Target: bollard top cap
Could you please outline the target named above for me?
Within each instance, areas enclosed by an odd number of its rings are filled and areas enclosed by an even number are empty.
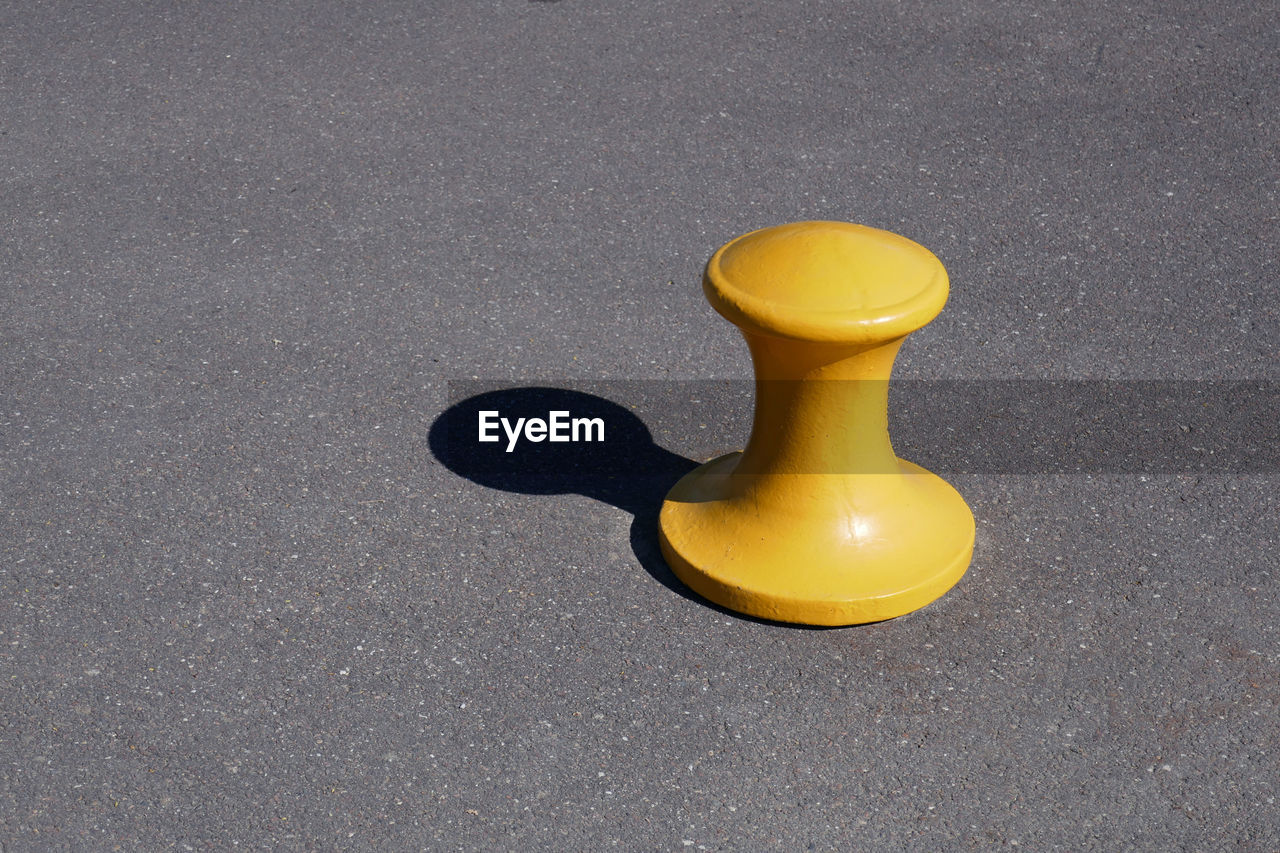
[[[743,330],[779,337],[835,343],[874,343],[900,337],[930,322],[941,310],[948,296],[949,280],[943,264],[925,247],[891,232],[845,222],[809,221],[766,228],[743,235],[721,247],[707,264],[703,289],[714,309]]]

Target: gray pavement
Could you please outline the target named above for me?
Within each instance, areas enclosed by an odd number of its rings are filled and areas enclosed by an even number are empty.
[[[479,3],[6,3],[0,10],[0,840],[3,850],[412,849],[663,850],[1280,850],[1280,502],[1276,467],[952,473],[979,520],[974,565],[949,595],[909,617],[854,629],[810,630],[740,618],[686,593],[654,552],[656,503],[678,471],[746,440],[748,358],[737,332],[703,301],[701,266],[718,245],[752,228],[801,219],[844,219],[899,231],[935,251],[953,278],[948,308],[906,344],[895,374],[906,379],[1280,379],[1278,176],[1280,45],[1276,3],[608,2]],[[622,381],[658,396],[651,406],[620,398],[629,444],[540,472],[476,470],[438,439],[465,380],[527,387]],[[661,404],[663,382],[704,383],[686,409]]]

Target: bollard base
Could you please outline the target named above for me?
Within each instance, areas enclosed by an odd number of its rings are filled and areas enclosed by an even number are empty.
[[[802,474],[744,475],[734,472],[741,454],[733,453],[708,462],[681,479],[666,497],[659,519],[660,549],[675,574],[696,593],[731,610],[769,620],[823,626],[851,625],[885,620],[917,610],[940,597],[958,581],[970,563],[975,537],[974,517],[959,493],[941,477],[901,459],[897,474]]]

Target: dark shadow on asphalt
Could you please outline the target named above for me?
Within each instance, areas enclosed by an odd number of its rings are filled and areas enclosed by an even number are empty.
[[[645,424],[633,412],[607,399],[575,391],[546,387],[522,387],[486,392],[454,403],[436,419],[429,431],[429,444],[434,457],[456,474],[485,487],[529,495],[581,494],[613,505],[633,515],[629,545],[645,570],[664,586],[689,599],[707,605],[676,578],[660,555],[657,534],[658,515],[664,496],[673,484],[699,463],[657,446]],[[549,412],[569,412],[574,419],[600,419],[604,425],[604,440],[556,443],[521,440],[508,452],[509,439],[500,425],[494,432],[501,440],[490,443],[478,442],[479,414],[483,411],[499,412],[512,425],[520,418],[547,418]]]
[[[626,407],[596,395],[549,387],[521,387],[483,392],[451,404],[431,425],[428,442],[434,456],[452,472],[479,485],[504,491],[530,495],[580,494],[607,503],[634,515],[630,531],[630,547],[643,568],[662,585],[689,600],[737,619],[796,628],[808,627],[764,620],[730,611],[693,593],[674,575],[661,555],[658,539],[658,517],[664,497],[679,478],[700,464],[656,445],[646,424]],[[605,441],[555,443],[521,440],[508,452],[509,441],[501,425],[495,431],[500,441],[487,443],[478,442],[479,418],[482,411],[498,412],[514,426],[518,418],[547,418],[550,411],[569,412],[573,418],[600,418],[605,425]]]

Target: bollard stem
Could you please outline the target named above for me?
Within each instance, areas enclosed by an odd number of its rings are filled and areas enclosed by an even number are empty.
[[[806,474],[898,473],[898,467],[888,432],[888,384],[893,362],[903,337],[883,343],[855,346],[825,345],[745,333],[756,371],[756,404],[751,435],[736,472],[743,475]]]

